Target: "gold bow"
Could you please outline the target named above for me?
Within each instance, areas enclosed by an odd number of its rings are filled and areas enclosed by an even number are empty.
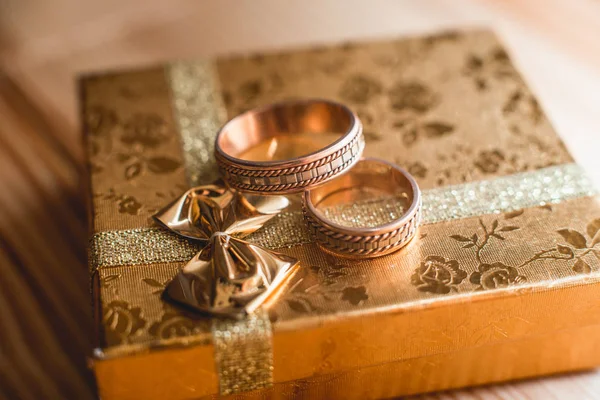
[[[204,247],[196,256],[192,258],[167,286],[165,293],[167,297],[178,303],[202,312],[220,316],[239,317],[253,312],[277,289],[298,263],[294,258],[268,250],[240,239],[259,229],[262,225],[290,204],[285,196],[271,196],[243,195],[226,187],[220,180],[211,185],[195,187],[154,215],[155,220],[177,234],[203,243]]]

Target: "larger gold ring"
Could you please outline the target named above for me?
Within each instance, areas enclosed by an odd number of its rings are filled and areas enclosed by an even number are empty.
[[[417,183],[411,175],[403,169],[385,161],[373,158],[361,159],[351,171],[318,188],[305,192],[303,199],[303,209],[308,228],[320,247],[337,255],[353,258],[368,258],[386,255],[398,250],[410,242],[415,235],[421,219],[421,194]]]
[[[364,141],[361,124],[356,114],[342,104],[325,100],[306,100],[280,103],[242,113],[228,122],[217,134],[215,149],[216,159],[223,176],[230,186],[238,190],[263,194],[286,194],[300,192],[321,184],[347,171],[359,160],[364,148]]]

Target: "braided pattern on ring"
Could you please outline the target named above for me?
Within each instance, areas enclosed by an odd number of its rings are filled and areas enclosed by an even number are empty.
[[[231,186],[239,190],[256,191],[264,192],[281,191],[288,190],[300,187],[304,187],[318,183],[350,167],[358,160],[358,156],[354,156],[350,162],[338,167],[331,171],[319,176],[310,179],[288,184],[270,185],[257,185],[253,184],[231,183]]]
[[[319,160],[298,167],[269,171],[250,171],[255,173],[255,178],[262,178],[267,179],[270,172],[273,177],[294,174],[290,171],[315,171],[317,168],[330,163],[329,171],[325,172],[320,175],[294,182],[284,183],[258,183],[254,182],[250,183],[241,182],[237,180],[237,175],[231,173],[230,170],[240,170],[217,158],[217,160],[225,178],[232,187],[239,190],[258,192],[280,193],[285,192],[293,192],[311,186],[329,179],[352,167],[359,159],[364,148],[364,139],[360,130],[358,135],[348,144],[341,149]],[[333,168],[332,162],[338,159],[343,160],[346,159],[344,163]],[[349,159],[345,156],[350,155]],[[288,174],[284,174],[287,170]]]
[[[313,162],[295,167],[289,168],[269,170],[255,170],[242,168],[234,166],[226,162],[219,153],[216,153],[216,159],[221,169],[233,175],[252,177],[269,177],[285,175],[307,171],[324,165],[338,158],[351,149],[362,136],[362,130],[359,130],[356,136],[350,142],[340,149],[329,155]]]
[[[411,218],[402,226],[392,231],[377,235],[366,236],[343,234],[326,228],[303,207],[305,217],[309,230],[317,242],[333,252],[341,254],[365,256],[374,255],[385,253],[394,248],[400,248],[407,244],[414,236],[419,225],[421,217],[421,205],[420,203]],[[360,247],[370,243],[383,241],[394,238],[398,239],[385,246],[372,248]],[[350,245],[357,244],[360,248],[355,248]]]

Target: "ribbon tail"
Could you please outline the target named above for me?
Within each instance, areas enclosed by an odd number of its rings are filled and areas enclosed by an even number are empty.
[[[236,278],[243,290],[233,295],[234,302],[244,306],[247,313],[252,313],[272,294],[280,287],[283,282],[290,274],[293,268],[298,264],[298,260],[293,258],[261,247],[238,239],[230,239],[229,253],[233,253],[241,266],[238,271]]]
[[[201,312],[211,312],[205,305],[210,304],[212,295],[211,291],[212,285],[212,268],[211,261],[203,259],[203,254],[201,251],[189,261],[186,265],[168,284],[165,290],[165,295],[172,300],[180,304],[194,309]]]
[[[262,274],[270,276],[270,284],[265,290],[246,304],[245,309],[246,313],[251,314],[253,313],[268,300],[280,293],[285,283],[295,272],[299,266],[299,262],[295,258],[271,251],[255,245],[251,245],[263,260],[262,267]]]
[[[240,318],[255,311],[261,305],[280,287],[298,263],[296,259],[283,255],[226,235],[214,235],[211,240],[210,251],[204,251],[195,256],[175,277],[167,286],[166,295],[173,300],[195,310],[216,315]]]

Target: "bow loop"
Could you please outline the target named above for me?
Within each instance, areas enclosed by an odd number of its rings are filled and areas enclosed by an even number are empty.
[[[213,184],[194,188],[189,190],[154,216],[159,223],[179,235],[202,242],[205,248],[188,262],[167,287],[166,294],[170,299],[199,311],[217,315],[239,317],[256,310],[289,274],[297,263],[295,259],[263,248],[240,239],[255,231],[289,204],[287,198],[280,196],[246,196],[226,188],[220,181]]]
[[[158,222],[179,235],[193,239],[209,240],[212,235],[218,232],[222,232],[242,238],[255,231],[289,205],[289,200],[283,196],[272,196],[244,195],[226,188],[220,180],[213,184],[192,188],[170,204],[158,212],[154,217]]]

